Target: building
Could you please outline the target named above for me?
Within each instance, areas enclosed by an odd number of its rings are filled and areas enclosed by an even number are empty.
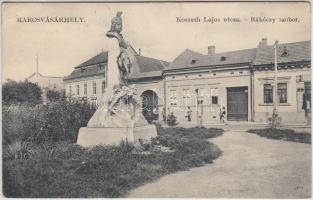
[[[202,55],[187,49],[165,68],[163,75],[165,82],[165,107],[177,117],[178,122],[183,123],[188,122],[186,117],[189,106],[192,111],[191,121],[207,123],[220,123],[220,109],[225,107],[226,111],[226,120],[231,121],[244,121],[267,122],[272,115],[274,106],[273,102],[274,100],[273,92],[274,82],[274,45],[267,45],[267,39],[263,39],[256,48],[228,52],[220,53],[215,53],[215,46],[208,47],[208,55]],[[309,116],[311,100],[310,98],[311,72],[310,41],[283,44],[279,44],[277,52],[278,58],[278,112],[283,123],[296,122],[305,122]]]
[[[102,96],[105,90],[105,86],[107,81],[106,78],[106,73],[108,56],[108,52],[102,52],[97,55],[75,67],[71,74],[65,77],[64,80],[65,91],[68,98],[83,99],[87,99],[92,102],[98,103]]]
[[[189,123],[187,110],[191,111],[191,123],[202,123],[213,124],[220,123],[220,110],[224,108],[226,112],[225,121],[244,121],[267,122],[272,115],[275,101],[274,88],[274,45],[268,45],[265,37],[255,48],[219,53],[215,53],[215,46],[209,46],[206,55],[187,49],[180,54],[170,63],[161,60],[145,57],[136,53],[136,60],[133,72],[129,78],[129,82],[136,85],[138,92],[143,99],[142,111],[148,120],[164,120],[168,114],[173,113],[180,124]],[[310,40],[294,43],[278,44],[277,50],[278,66],[278,112],[283,123],[295,122],[302,123],[310,121],[311,103],[311,48]],[[64,79],[66,92],[69,96],[86,97],[92,100],[94,95],[98,94],[97,99],[101,98],[100,87],[105,80],[105,68],[107,61],[107,53],[102,53],[80,65],[69,76]],[[100,64],[105,65],[101,69]]]
[[[143,56],[139,54],[133,49],[135,58],[132,68],[133,73],[129,76],[129,82],[136,85],[138,93],[142,96],[146,103],[143,110],[144,114],[148,119],[153,120],[158,119],[159,113],[159,108],[163,106],[163,83],[162,72],[169,62]],[[106,74],[108,61],[108,52],[103,52],[81,64],[74,68],[74,71],[68,76],[64,78],[65,90],[68,97],[79,99],[84,99],[96,103],[102,98],[107,80]]]
[[[40,74],[37,69],[37,72],[34,73],[27,78],[26,77],[26,81],[30,82],[35,83],[42,89],[42,97],[44,104],[47,100],[47,91],[52,90],[57,91],[61,91],[64,89],[63,78],[64,77],[43,76],[45,75]]]

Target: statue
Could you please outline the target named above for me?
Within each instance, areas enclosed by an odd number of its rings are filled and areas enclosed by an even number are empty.
[[[117,55],[116,62],[108,61],[108,67],[117,67],[119,71],[119,84],[113,87],[106,88],[101,102],[96,112],[89,121],[87,126],[80,129],[77,143],[86,146],[90,146],[100,144],[115,144],[126,138],[130,141],[134,142],[140,139],[149,139],[157,135],[155,126],[148,124],[141,112],[142,102],[139,95],[137,93],[137,89],[135,85],[129,85],[127,81],[132,69],[132,67],[136,61],[136,53],[133,49],[124,39],[122,35],[122,20],[121,18],[122,12],[117,12],[116,16],[111,19],[111,28],[105,35],[109,38],[113,38],[117,39],[119,47],[119,51],[112,55]]]
[[[130,49],[132,48],[124,39],[122,35],[122,17],[121,19],[122,12],[118,11],[116,16],[112,18],[111,23],[111,27],[109,31],[107,31],[106,36],[110,38],[114,38],[118,40],[120,51],[117,57],[116,63],[119,71],[119,85],[116,85],[111,91],[107,90],[99,107],[99,108],[89,122],[87,126],[94,127],[101,127],[106,126],[113,127],[127,125],[131,126],[134,121],[142,125],[147,123],[146,122],[139,108],[141,108],[141,101],[138,94],[136,93],[137,89],[134,85],[129,85],[127,80],[129,75],[131,72],[132,61],[134,61],[135,57],[134,53]],[[100,117],[103,120],[99,120]]]
[[[116,32],[120,34],[120,33],[122,30],[122,21],[121,17],[122,13],[121,11],[118,11],[116,16],[112,18],[111,23],[111,27],[110,32]]]
[[[110,30],[106,33],[106,36],[110,38],[116,38],[118,41],[120,49],[120,53],[117,59],[117,62],[120,74],[120,81],[122,85],[127,85],[127,79],[129,75],[130,71],[131,63],[129,56],[127,52],[127,48],[129,48],[129,44],[124,40],[122,34],[121,35],[122,27],[122,20],[121,16],[123,12],[119,11],[116,16],[112,18],[111,22],[111,26]]]

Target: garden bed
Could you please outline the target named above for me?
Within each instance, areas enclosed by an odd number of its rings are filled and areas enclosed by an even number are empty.
[[[53,142],[41,144],[36,144],[31,143],[23,144],[20,151],[15,153],[22,156],[15,157],[14,154],[4,154],[3,161],[3,192],[6,197],[49,198],[64,197],[78,197],[83,198],[90,197],[124,197],[131,189],[155,180],[164,175],[183,170],[187,170],[193,167],[198,167],[210,163],[221,155],[220,149],[214,144],[207,141],[207,139],[219,136],[223,134],[223,130],[219,129],[191,128],[192,129],[178,128],[163,128],[158,125],[158,136],[149,144],[145,144],[141,150],[126,142],[122,142],[120,146],[99,146],[89,149],[83,148],[75,144],[63,142]],[[167,147],[170,151],[160,151],[156,150],[155,146],[160,146]],[[138,153],[138,151],[151,152],[149,153]],[[8,152],[6,147],[3,148],[4,152]]]
[[[267,128],[265,129],[251,129],[247,131],[250,133],[257,134],[257,135],[271,139],[281,140],[297,142],[302,143],[306,143],[311,144],[311,135],[310,133],[302,132],[297,132],[293,130],[289,129],[275,129]]]

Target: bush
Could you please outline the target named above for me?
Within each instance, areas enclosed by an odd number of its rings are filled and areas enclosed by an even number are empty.
[[[279,129],[271,128],[268,128],[264,129],[252,129],[248,130],[249,133],[253,133],[258,135],[262,137],[271,138],[269,139],[283,140],[297,142],[302,143],[306,143],[311,144],[311,135],[310,133],[306,133],[296,132],[294,130],[288,129]]]
[[[58,91],[52,90],[48,90],[46,94],[48,101],[54,102],[57,101],[64,101],[66,99],[65,92],[64,90]]]
[[[34,105],[38,104],[42,102],[41,94],[42,94],[41,88],[36,84],[29,82],[26,81],[22,82],[18,82],[11,80],[7,80],[2,86],[2,101],[3,105],[22,104]]]
[[[79,128],[86,126],[96,109],[96,107],[87,103],[71,102],[61,101],[63,102],[55,102],[45,105],[41,104],[31,107],[25,105],[7,106],[3,106],[3,143],[8,144],[16,140],[37,143],[63,141],[76,142]]]
[[[172,127],[177,125],[178,124],[176,120],[176,116],[172,113],[170,113],[167,118],[167,124]]]
[[[164,128],[157,126],[158,137],[153,140],[154,142],[175,149],[171,152],[162,152],[147,154],[133,153],[133,146],[126,141],[122,142],[119,146],[98,146],[88,149],[83,148],[75,144],[71,144],[63,142],[48,143],[32,146],[36,156],[23,160],[6,158],[3,163],[3,191],[5,196],[10,197],[22,197],[30,198],[39,197],[43,198],[70,197],[78,197],[83,198],[90,197],[122,197],[126,195],[128,191],[145,183],[155,180],[161,176],[181,170],[187,170],[192,167],[197,167],[212,162],[222,154],[216,145],[210,143],[205,139],[218,136],[224,132],[220,129],[216,129],[194,128],[190,129],[178,128]]]

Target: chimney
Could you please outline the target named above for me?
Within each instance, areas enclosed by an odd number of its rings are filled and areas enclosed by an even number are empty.
[[[141,55],[141,48],[138,49],[138,54]]]
[[[208,55],[212,55],[215,54],[215,46],[214,45],[212,46],[208,46]]]
[[[262,38],[261,43],[260,41],[260,46],[267,46],[267,38]]]

